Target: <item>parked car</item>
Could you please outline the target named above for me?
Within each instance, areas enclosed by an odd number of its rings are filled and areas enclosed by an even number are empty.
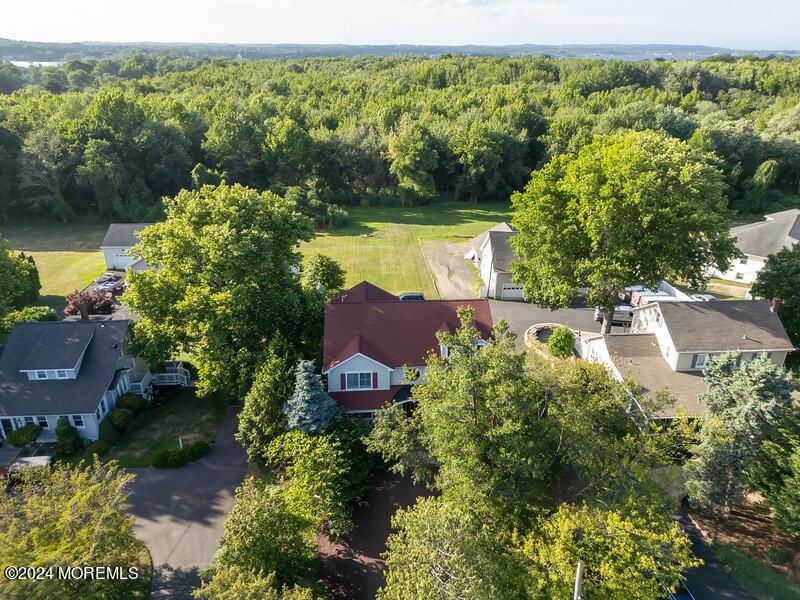
[[[100,284],[105,283],[109,281],[119,279],[120,276],[118,274],[107,272],[102,275],[98,277],[94,280],[95,283]]]
[[[691,294],[691,298],[696,301],[708,302],[709,301],[715,301],[718,299],[714,296],[709,294]]]
[[[122,291],[124,287],[124,282],[118,279],[114,279],[104,282],[97,286],[99,290],[104,291],[108,291],[113,292]]]
[[[619,305],[614,308],[614,312],[612,318],[612,325],[615,324],[628,325],[632,322],[633,312],[633,307],[628,305]],[[596,307],[594,315],[595,322],[603,322],[603,311],[600,307]]]
[[[407,292],[399,295],[399,299],[402,301],[424,301],[425,299],[424,294],[417,292]]]

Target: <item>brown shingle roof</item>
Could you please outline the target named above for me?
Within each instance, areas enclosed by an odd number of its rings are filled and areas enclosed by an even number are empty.
[[[667,328],[677,351],[682,352],[759,351],[785,350],[790,351],[794,348],[777,314],[772,312],[766,300],[736,300],[735,301],[658,303]],[[646,306],[634,310],[645,310]]]
[[[339,301],[335,298],[325,306],[323,369],[327,370],[351,356],[358,351],[392,368],[424,364],[424,358],[431,350],[438,350],[437,331],[441,331],[443,323],[453,327],[458,323],[457,311],[460,306],[472,306],[475,324],[484,340],[491,335],[492,323],[489,305],[486,300],[435,300],[404,302],[371,284],[362,283],[341,295],[346,301]],[[354,298],[364,297],[366,288],[367,296],[378,299],[368,301]]]
[[[631,379],[641,387],[641,393],[654,399],[659,390],[668,391],[676,400],[676,405],[668,407],[649,417],[675,417],[677,407],[683,407],[690,416],[699,416],[705,413],[706,407],[698,398],[707,389],[701,372],[675,372],[662,356],[654,334],[610,334],[604,336],[607,347],[615,366],[622,376]]]

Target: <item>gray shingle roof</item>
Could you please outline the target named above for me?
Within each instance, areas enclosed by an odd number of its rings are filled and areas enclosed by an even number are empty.
[[[515,258],[515,254],[509,243],[510,239],[519,233],[515,231],[506,232],[502,231],[488,231],[489,242],[492,246],[494,270],[502,272],[511,272],[511,263]]]
[[[477,236],[470,241],[470,247],[475,253],[479,255],[481,246],[482,246],[488,234],[492,231],[511,232],[516,230],[512,225],[504,221]]]
[[[130,247],[138,243],[138,233],[154,223],[142,223],[120,224],[116,223],[109,226],[100,247]]]
[[[72,321],[47,323],[19,323],[14,326],[0,357],[0,414],[11,416],[93,413],[121,365],[129,325],[129,321]],[[40,342],[58,350],[72,337],[84,338],[86,330],[92,333],[77,379],[71,380],[49,380],[29,381],[26,375],[19,372],[34,345]]]
[[[699,416],[705,413],[706,407],[698,398],[707,389],[701,372],[675,372],[662,356],[654,334],[610,334],[603,336],[615,366],[623,377],[629,378],[639,385],[643,394],[654,399],[658,391],[668,391],[676,400],[675,405],[660,410],[650,417],[675,417],[677,407],[682,407],[691,416]]]
[[[24,370],[71,369],[75,367],[78,361],[83,354],[94,335],[94,329],[90,327],[69,328],[65,335],[59,335],[57,343],[53,343],[52,328],[43,328],[38,338],[34,341],[29,353],[23,360],[19,368]]]
[[[657,303],[677,352],[763,351],[778,350],[793,350],[794,348],[777,314],[772,312],[766,300],[732,300],[734,301]],[[646,306],[635,309],[644,310]]]
[[[732,228],[730,232],[731,236],[735,238],[737,247],[745,254],[762,257],[767,257],[776,253],[783,248],[792,246],[800,241],[800,209],[792,209],[766,215],[766,220]]]

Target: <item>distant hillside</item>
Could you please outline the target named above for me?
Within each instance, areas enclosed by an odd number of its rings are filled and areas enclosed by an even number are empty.
[[[446,54],[462,54],[480,56],[512,56],[548,55],[558,57],[614,59],[625,60],[660,59],[701,59],[720,54],[769,56],[774,55],[800,56],[800,50],[771,51],[753,50],[741,50],[695,45],[674,45],[664,44],[630,45],[603,44],[597,45],[540,45],[534,44],[499,46],[466,45],[460,46],[410,45],[234,44],[141,43],[116,43],[94,42],[60,43],[21,41],[0,38],[0,60],[33,61],[51,62],[79,58],[101,58],[140,51],[150,54],[192,57],[239,57],[247,59],[274,58],[292,58],[371,55],[376,56],[438,56]]]

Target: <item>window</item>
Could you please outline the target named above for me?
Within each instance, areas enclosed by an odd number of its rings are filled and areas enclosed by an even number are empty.
[[[740,258],[739,264],[744,265],[746,265],[748,262],[748,258],[746,257],[741,259]]]
[[[31,424],[31,425],[35,424],[34,419],[32,416],[27,416],[23,418],[26,425]]]
[[[356,389],[372,389],[372,372],[357,372],[355,373],[346,373],[346,390]]]
[[[39,379],[47,379],[47,372],[45,371],[37,371],[36,374],[36,378]]]
[[[98,407],[95,412],[96,419],[98,423],[101,419],[100,408]]]
[[[84,427],[84,423],[82,415],[73,415],[71,416],[72,420],[72,424],[77,428],[82,428]]]
[[[49,427],[48,421],[46,417],[47,416],[37,416],[38,425],[43,429],[48,429]]]
[[[692,368],[704,368],[707,363],[709,355],[707,354],[693,354]]]
[[[739,272],[738,271],[735,275],[735,279],[738,280],[743,280],[744,278],[744,274]]]
[[[106,400],[104,397],[101,402],[102,414],[105,415],[108,410]]]
[[[65,379],[68,377],[67,372],[66,370],[57,370],[56,373],[56,378],[59,379]]]

